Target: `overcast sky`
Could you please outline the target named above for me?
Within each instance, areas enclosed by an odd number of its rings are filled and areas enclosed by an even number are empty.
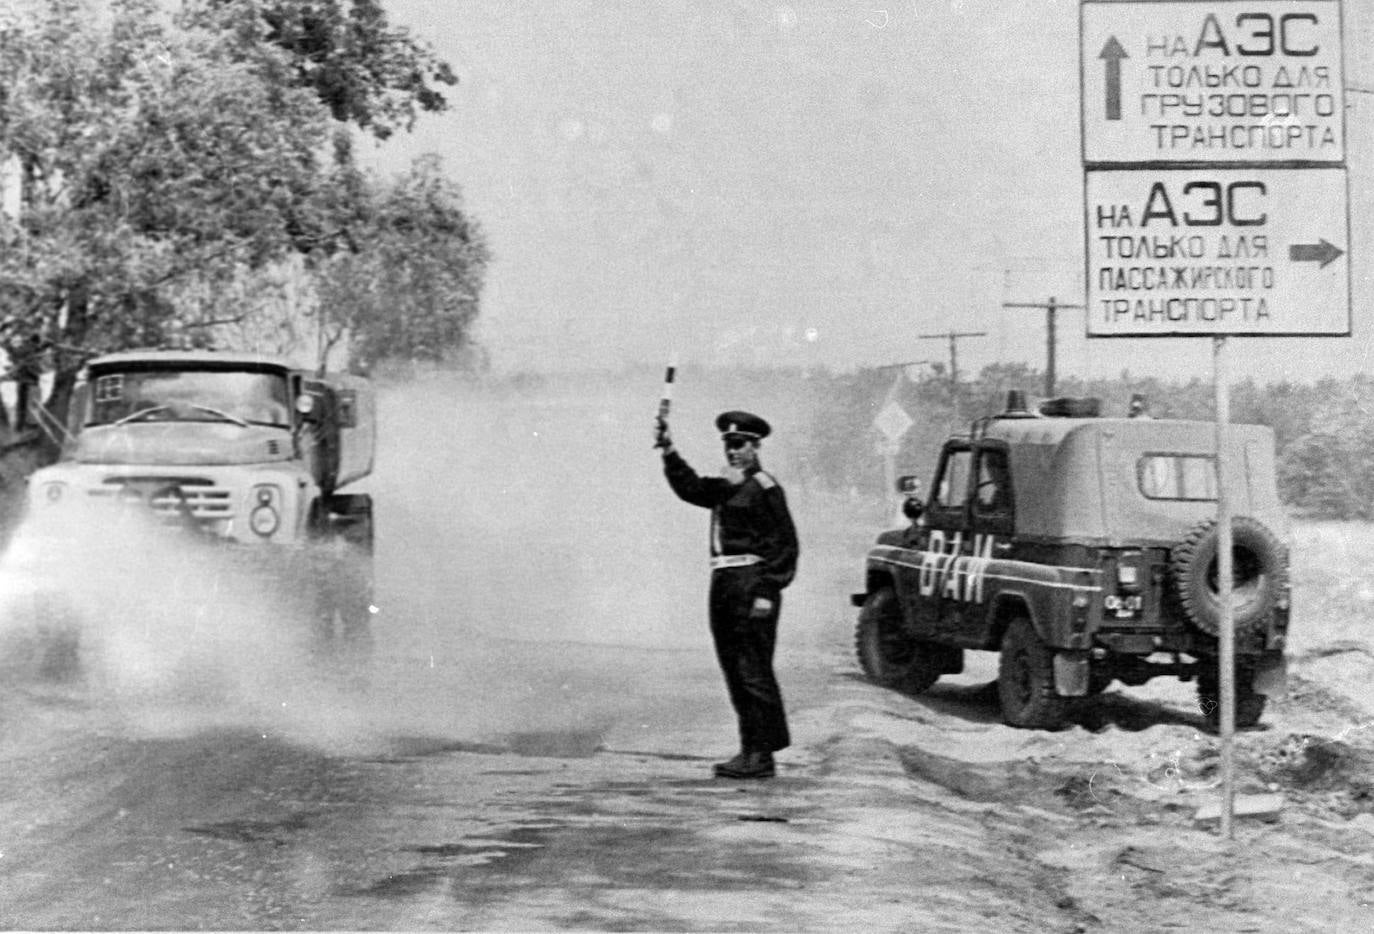
[[[378,152],[378,165],[395,170],[419,152],[438,152],[487,231],[496,257],[485,296],[481,337],[501,370],[663,362],[821,364],[834,368],[949,357],[949,341],[919,338],[933,332],[987,332],[958,342],[960,369],[1009,360],[1045,365],[1045,314],[1001,308],[1002,302],[1083,301],[1083,181],[1079,125],[1078,4],[1072,0],[833,0],[781,3],[720,0],[662,3],[573,0],[385,0],[393,19],[433,45],[461,77],[448,114],[423,119],[415,134]],[[1354,338],[1237,338],[1232,368],[1262,380],[1374,370],[1368,335],[1373,287],[1374,93],[1346,95],[1352,236],[1327,237],[1351,250]],[[1086,339],[1082,312],[1060,312],[1059,372],[1087,376],[1135,372],[1208,377],[1213,363],[1210,340]],[[1374,4],[1346,0],[1346,84],[1373,90]]]

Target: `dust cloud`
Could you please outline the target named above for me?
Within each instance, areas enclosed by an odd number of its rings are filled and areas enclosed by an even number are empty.
[[[141,508],[96,508],[72,502],[32,514],[16,530],[0,562],[0,662],[10,679],[79,690],[93,710],[121,713],[136,731],[176,733],[205,726],[259,723],[310,699],[300,696],[300,672],[308,669],[312,648],[309,638],[311,606],[300,599],[300,581],[284,576],[271,578],[233,558],[228,548],[204,543],[198,536],[158,524]]]
[[[602,734],[692,678],[717,679],[705,618],[708,515],[675,499],[666,486],[650,434],[661,385],[653,375],[535,380],[516,388],[483,386],[447,374],[380,385],[377,461],[373,475],[349,489],[372,494],[376,524],[373,654],[364,665],[322,663],[310,650],[308,613],[291,602],[306,582],[280,590],[223,573],[224,548],[197,548],[160,530],[88,518],[64,530],[23,527],[0,562],[1,640],[11,669],[34,625],[23,611],[22,566],[46,545],[62,541],[58,589],[83,632],[80,681],[70,687],[94,710],[135,734],[176,735],[203,729],[247,729],[330,750],[383,749],[409,743],[460,743],[545,732]],[[777,435],[765,444],[764,465],[788,483],[789,435],[803,419],[792,401],[760,392],[732,399],[708,386],[680,386],[672,421],[678,447],[703,474],[719,468],[721,456],[712,420],[724,408],[751,408],[773,421]],[[788,593],[782,645],[807,647],[830,636],[813,627],[845,612],[834,582],[807,575],[808,510],[789,487],[803,543],[802,576]],[[723,689],[711,716],[726,723]]]

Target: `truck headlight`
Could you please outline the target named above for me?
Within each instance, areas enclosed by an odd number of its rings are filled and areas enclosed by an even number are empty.
[[[259,537],[268,537],[276,532],[280,524],[280,513],[278,507],[281,496],[281,490],[273,485],[259,485],[253,488],[253,499],[255,504],[249,516],[249,527]]]
[[[250,527],[255,534],[264,537],[272,535],[277,529],[279,525],[279,514],[270,506],[260,506],[254,509],[250,515]]]

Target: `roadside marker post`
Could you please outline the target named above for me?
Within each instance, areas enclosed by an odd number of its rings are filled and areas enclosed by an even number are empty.
[[[1228,339],[1234,336],[1351,336],[1351,264],[1346,148],[1343,0],[1081,0],[1079,50],[1081,139],[1084,185],[1086,326],[1088,338],[1208,336],[1212,338],[1216,427],[1219,717],[1222,769],[1221,834],[1232,839],[1234,801],[1235,656],[1232,509],[1227,485],[1233,469],[1226,452],[1230,418]]]

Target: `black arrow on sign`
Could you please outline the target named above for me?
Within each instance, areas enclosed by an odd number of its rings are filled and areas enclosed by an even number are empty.
[[[1319,262],[1321,269],[1342,255],[1344,251],[1330,243],[1323,238],[1316,244],[1294,244],[1289,246],[1289,257],[1292,262]]]
[[[1113,34],[1104,46],[1098,58],[1105,59],[1106,97],[1106,120],[1121,120],[1121,59],[1130,57]]]

